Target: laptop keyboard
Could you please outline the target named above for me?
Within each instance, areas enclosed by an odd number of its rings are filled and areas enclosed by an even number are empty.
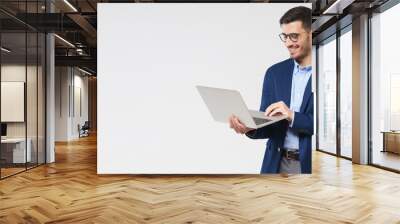
[[[258,125],[263,124],[268,122],[272,120],[269,119],[259,118],[253,117],[253,119],[257,126]]]

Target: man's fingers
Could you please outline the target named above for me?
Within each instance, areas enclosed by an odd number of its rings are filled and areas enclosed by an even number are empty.
[[[266,110],[265,112],[265,116],[273,116],[271,112],[275,110],[277,108],[283,108],[287,105],[282,101],[280,101],[275,103],[274,103],[269,106]]]
[[[278,107],[280,106],[279,101],[278,103],[274,103],[270,105],[267,109],[265,113],[265,116],[270,116],[271,111],[272,111]]]
[[[288,115],[289,111],[286,109],[282,107],[278,108],[277,108],[269,114],[272,116],[279,115]]]
[[[270,113],[270,116],[273,116],[279,113],[279,114],[283,114],[283,110],[280,108],[278,108],[276,109]]]
[[[233,127],[232,117],[229,117],[229,122],[230,128],[234,128]]]
[[[241,128],[242,130],[241,125],[241,124],[238,118],[236,116],[234,120],[235,120],[235,125],[238,132],[241,132]]]
[[[268,115],[273,108],[274,107],[274,103],[269,106],[267,108],[265,112],[265,116],[269,116]]]
[[[265,113],[265,116],[270,116],[271,112],[277,108],[275,106],[271,106],[269,107],[268,107]]]
[[[241,134],[243,134],[247,131],[247,127],[236,117],[235,119],[235,123],[238,130]]]
[[[233,115],[229,118],[230,127],[235,130],[235,132],[239,134],[243,134],[247,132],[250,129],[246,127],[239,119],[239,118]]]
[[[233,127],[235,131],[235,132],[239,134],[240,133],[240,129],[237,121],[237,119],[234,115],[234,117],[232,117],[232,121]]]
[[[238,118],[236,118],[238,129],[239,127],[240,131],[244,132],[246,128],[247,127],[243,124],[241,122]]]
[[[233,127],[235,127],[235,116],[231,116],[230,120],[232,124]]]

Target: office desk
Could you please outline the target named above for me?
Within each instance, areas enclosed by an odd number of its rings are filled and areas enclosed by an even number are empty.
[[[384,131],[380,133],[383,133],[383,148],[382,152],[390,152],[398,154],[400,154],[400,132],[398,131],[394,132],[390,131]]]
[[[30,138],[27,138],[27,142],[26,153],[25,155],[25,138],[8,138],[4,139],[1,139],[1,153],[2,159],[4,159],[6,163],[20,163],[31,162],[31,148],[32,142]]]

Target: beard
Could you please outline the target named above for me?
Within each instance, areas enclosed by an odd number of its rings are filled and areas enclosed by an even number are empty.
[[[311,53],[311,45],[310,38],[308,37],[305,42],[306,43],[308,44],[304,44],[303,47],[302,51],[301,51],[299,56],[295,58],[292,58],[298,62],[302,61],[304,58],[308,57]]]

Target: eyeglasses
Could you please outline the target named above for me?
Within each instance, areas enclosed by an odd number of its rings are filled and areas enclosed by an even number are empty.
[[[279,35],[280,39],[284,42],[286,42],[288,37],[289,37],[289,39],[293,42],[297,42],[301,33],[290,33],[288,34],[282,33],[280,34]],[[303,31],[302,33],[304,33]]]

